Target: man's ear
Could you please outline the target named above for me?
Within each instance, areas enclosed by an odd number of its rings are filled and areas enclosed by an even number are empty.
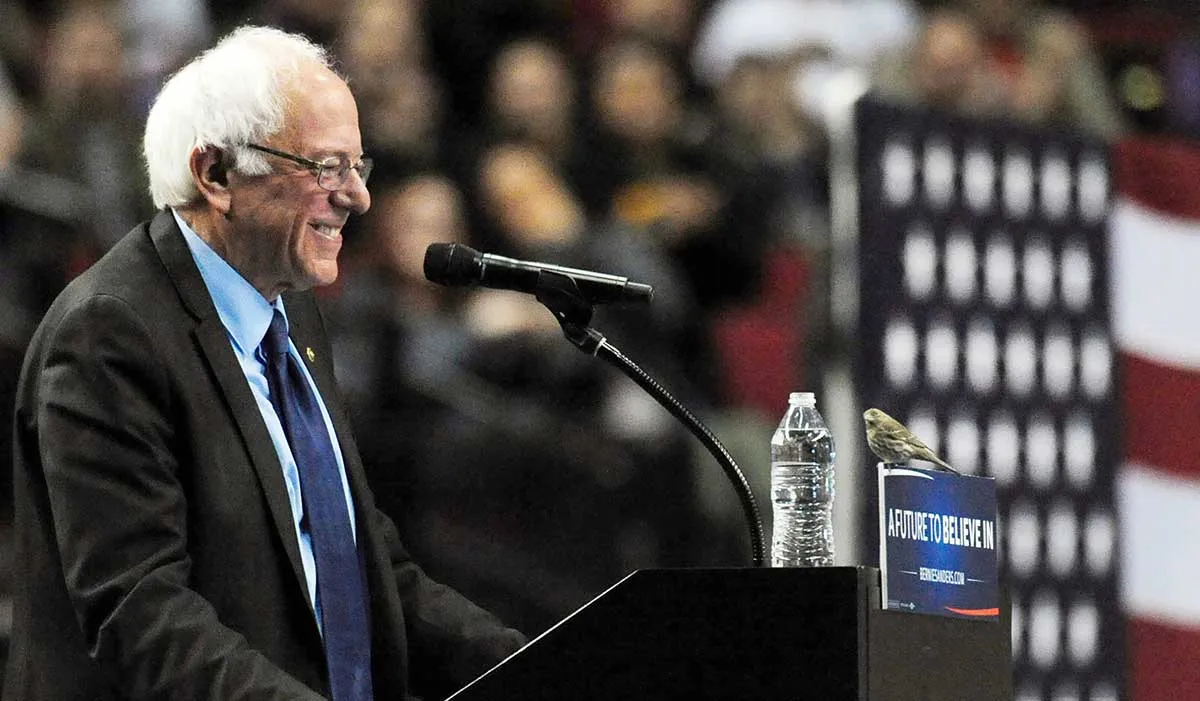
[[[231,196],[228,185],[228,172],[232,166],[230,155],[219,148],[210,146],[203,149],[193,149],[189,157],[189,166],[192,177],[201,195],[214,210],[224,216],[228,214],[231,207]]]

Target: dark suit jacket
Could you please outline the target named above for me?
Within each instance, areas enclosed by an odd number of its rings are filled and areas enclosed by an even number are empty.
[[[55,301],[30,345],[17,395],[14,472],[16,540],[13,638],[3,697],[9,701],[132,698],[315,698],[328,691],[323,652],[307,591],[280,465],[258,409],[194,261],[169,211],[132,231]],[[408,557],[390,520],[376,509],[334,380],[330,347],[311,294],[285,297],[294,343],[315,352],[309,368],[325,400],[340,442],[355,503],[370,592],[375,690],[378,699],[446,695],[517,649],[525,639],[455,592],[429,579]]]

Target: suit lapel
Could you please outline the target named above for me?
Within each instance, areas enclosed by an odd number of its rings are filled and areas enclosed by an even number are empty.
[[[217,382],[224,400],[240,433],[261,486],[276,529],[304,598],[312,609],[290,507],[278,457],[244,374],[232,350],[226,329],[221,321],[189,249],[170,212],[159,213],[151,223],[150,234],[160,257],[178,291],[182,302],[198,323],[193,332],[203,355]]]

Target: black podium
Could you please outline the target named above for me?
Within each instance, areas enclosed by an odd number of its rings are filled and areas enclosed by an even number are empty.
[[[458,701],[633,699],[818,700],[918,701],[927,699],[988,701],[1012,699],[1009,605],[1003,605],[1000,622],[965,620],[881,610],[878,569],[865,567],[827,568],[637,570],[450,698]]]

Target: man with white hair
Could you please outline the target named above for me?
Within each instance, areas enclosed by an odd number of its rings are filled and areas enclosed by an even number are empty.
[[[58,297],[30,344],[17,397],[14,472],[16,538],[13,636],[4,690],[5,699],[245,698],[354,699],[444,696],[518,649],[525,638],[452,590],[429,579],[407,555],[390,520],[376,510],[333,377],[332,354],[310,288],[335,281],[346,218],[368,210],[371,161],[363,155],[355,100],[319,45],[274,29],[247,27],[236,31],[174,75],[162,89],[147,119],[144,148],[157,216],[132,231]]]

